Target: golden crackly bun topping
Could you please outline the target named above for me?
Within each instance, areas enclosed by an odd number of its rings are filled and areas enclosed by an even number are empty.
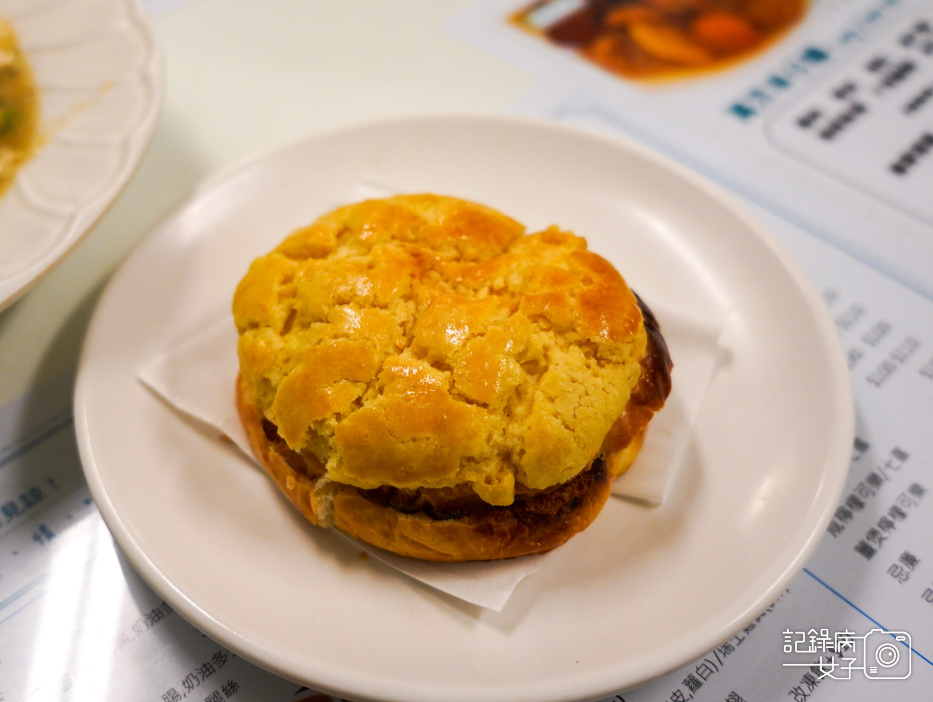
[[[238,353],[248,399],[275,426],[290,448],[323,464],[329,479],[366,489],[387,485],[403,488],[449,487],[466,483],[488,504],[507,505],[513,502],[516,482],[539,490],[570,480],[596,457],[606,434],[625,407],[639,374],[647,338],[636,298],[610,262],[587,250],[585,240],[553,227],[527,236],[522,225],[488,207],[454,198],[426,194],[367,201],[337,209],[291,235],[272,252],[254,262],[236,290],[232,309],[239,334]]]

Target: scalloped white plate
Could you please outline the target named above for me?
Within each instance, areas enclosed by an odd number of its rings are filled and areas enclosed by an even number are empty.
[[[0,0],[0,14],[12,22],[31,67],[40,93],[40,130],[44,141],[31,160],[21,168],[11,187],[0,200],[0,311],[30,289],[81,241],[130,179],[151,138],[161,108],[163,84],[161,60],[146,13],[137,0]]]
[[[782,248],[717,190],[686,171],[634,145],[532,120],[476,117],[423,117],[365,125],[318,136],[275,150],[215,178],[146,236],[111,280],[90,325],[80,366],[75,403],[76,433],[88,483],[109,528],[138,571],[184,618],[241,655],[292,680],[348,698],[404,702],[547,701],[601,699],[693,660],[730,636],[765,609],[802,567],[822,538],[848,472],[854,419],[849,373],[835,331],[819,296]],[[234,287],[252,259],[274,247],[289,231],[352,197],[364,181],[398,192],[436,191],[471,198],[498,208],[535,229],[556,223],[586,236],[591,248],[610,258],[644,299],[705,317],[714,309],[726,316],[729,361],[714,380],[701,409],[692,446],[670,498],[657,509],[612,499],[593,525],[552,555],[538,572],[521,583],[502,612],[491,612],[438,593],[360,555],[344,540],[305,522],[264,475],[231,447],[183,420],[135,379],[140,367],[228,310]]]

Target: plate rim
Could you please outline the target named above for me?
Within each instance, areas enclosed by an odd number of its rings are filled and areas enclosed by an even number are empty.
[[[643,144],[623,136],[598,133],[583,127],[541,118],[497,113],[460,111],[397,115],[392,117],[361,120],[306,134],[247,156],[201,181],[188,197],[161,218],[138,241],[106,285],[89,324],[78,367],[74,401],[75,427],[82,464],[92,494],[104,519],[120,545],[140,575],[157,593],[171,592],[183,616],[196,627],[259,666],[281,676],[294,678],[296,673],[284,659],[262,646],[258,646],[206,612],[163,575],[127,530],[100,480],[84,410],[89,392],[86,369],[87,350],[101,323],[99,310],[118,283],[123,266],[148,241],[173,224],[207,193],[261,162],[308,142],[324,141],[363,131],[394,128],[421,121],[450,123],[463,120],[473,123],[527,125],[598,141],[654,162],[718,203],[751,230],[793,280],[816,326],[832,373],[830,385],[837,394],[838,413],[825,452],[827,456],[849,457],[855,422],[854,395],[839,336],[814,284],[780,241],[734,195],[685,166]],[[827,495],[818,517],[819,528],[814,528],[780,576],[742,615],[734,618],[732,631],[738,630],[767,608],[799,573],[820,544],[848,474],[849,461],[839,458],[841,467],[830,473],[824,468],[819,490]],[[648,683],[707,653],[722,637],[722,632],[716,632],[681,653],[681,660],[634,682],[618,684],[602,680],[580,691],[582,695],[554,694],[552,686],[517,690],[507,686],[450,696],[451,688],[442,691],[453,702],[475,700],[479,691],[483,699],[508,702],[532,696],[542,700],[598,699]],[[369,700],[418,702],[436,699],[436,695],[412,683],[398,685],[387,695],[386,681],[332,676],[327,680],[312,680],[317,691]]]

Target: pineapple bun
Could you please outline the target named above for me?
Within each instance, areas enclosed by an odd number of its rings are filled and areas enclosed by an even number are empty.
[[[258,457],[277,485],[313,524],[336,527],[371,544],[405,555],[440,561],[484,560],[542,552],[561,544],[594,520],[608,496],[610,480],[635,460],[645,426],[669,394],[671,362],[656,320],[609,261],[588,250],[585,239],[555,227],[529,234],[517,221],[486,206],[452,197],[419,193],[343,206],[294,231],[271,252],[255,260],[235,291],[232,310],[239,335],[238,409]]]

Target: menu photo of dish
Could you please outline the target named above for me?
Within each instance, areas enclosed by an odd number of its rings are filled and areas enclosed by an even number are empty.
[[[573,51],[616,76],[634,80],[654,80],[686,77],[726,68],[765,49],[783,37],[805,15],[808,0],[539,0],[510,15],[512,23],[556,45]]]

